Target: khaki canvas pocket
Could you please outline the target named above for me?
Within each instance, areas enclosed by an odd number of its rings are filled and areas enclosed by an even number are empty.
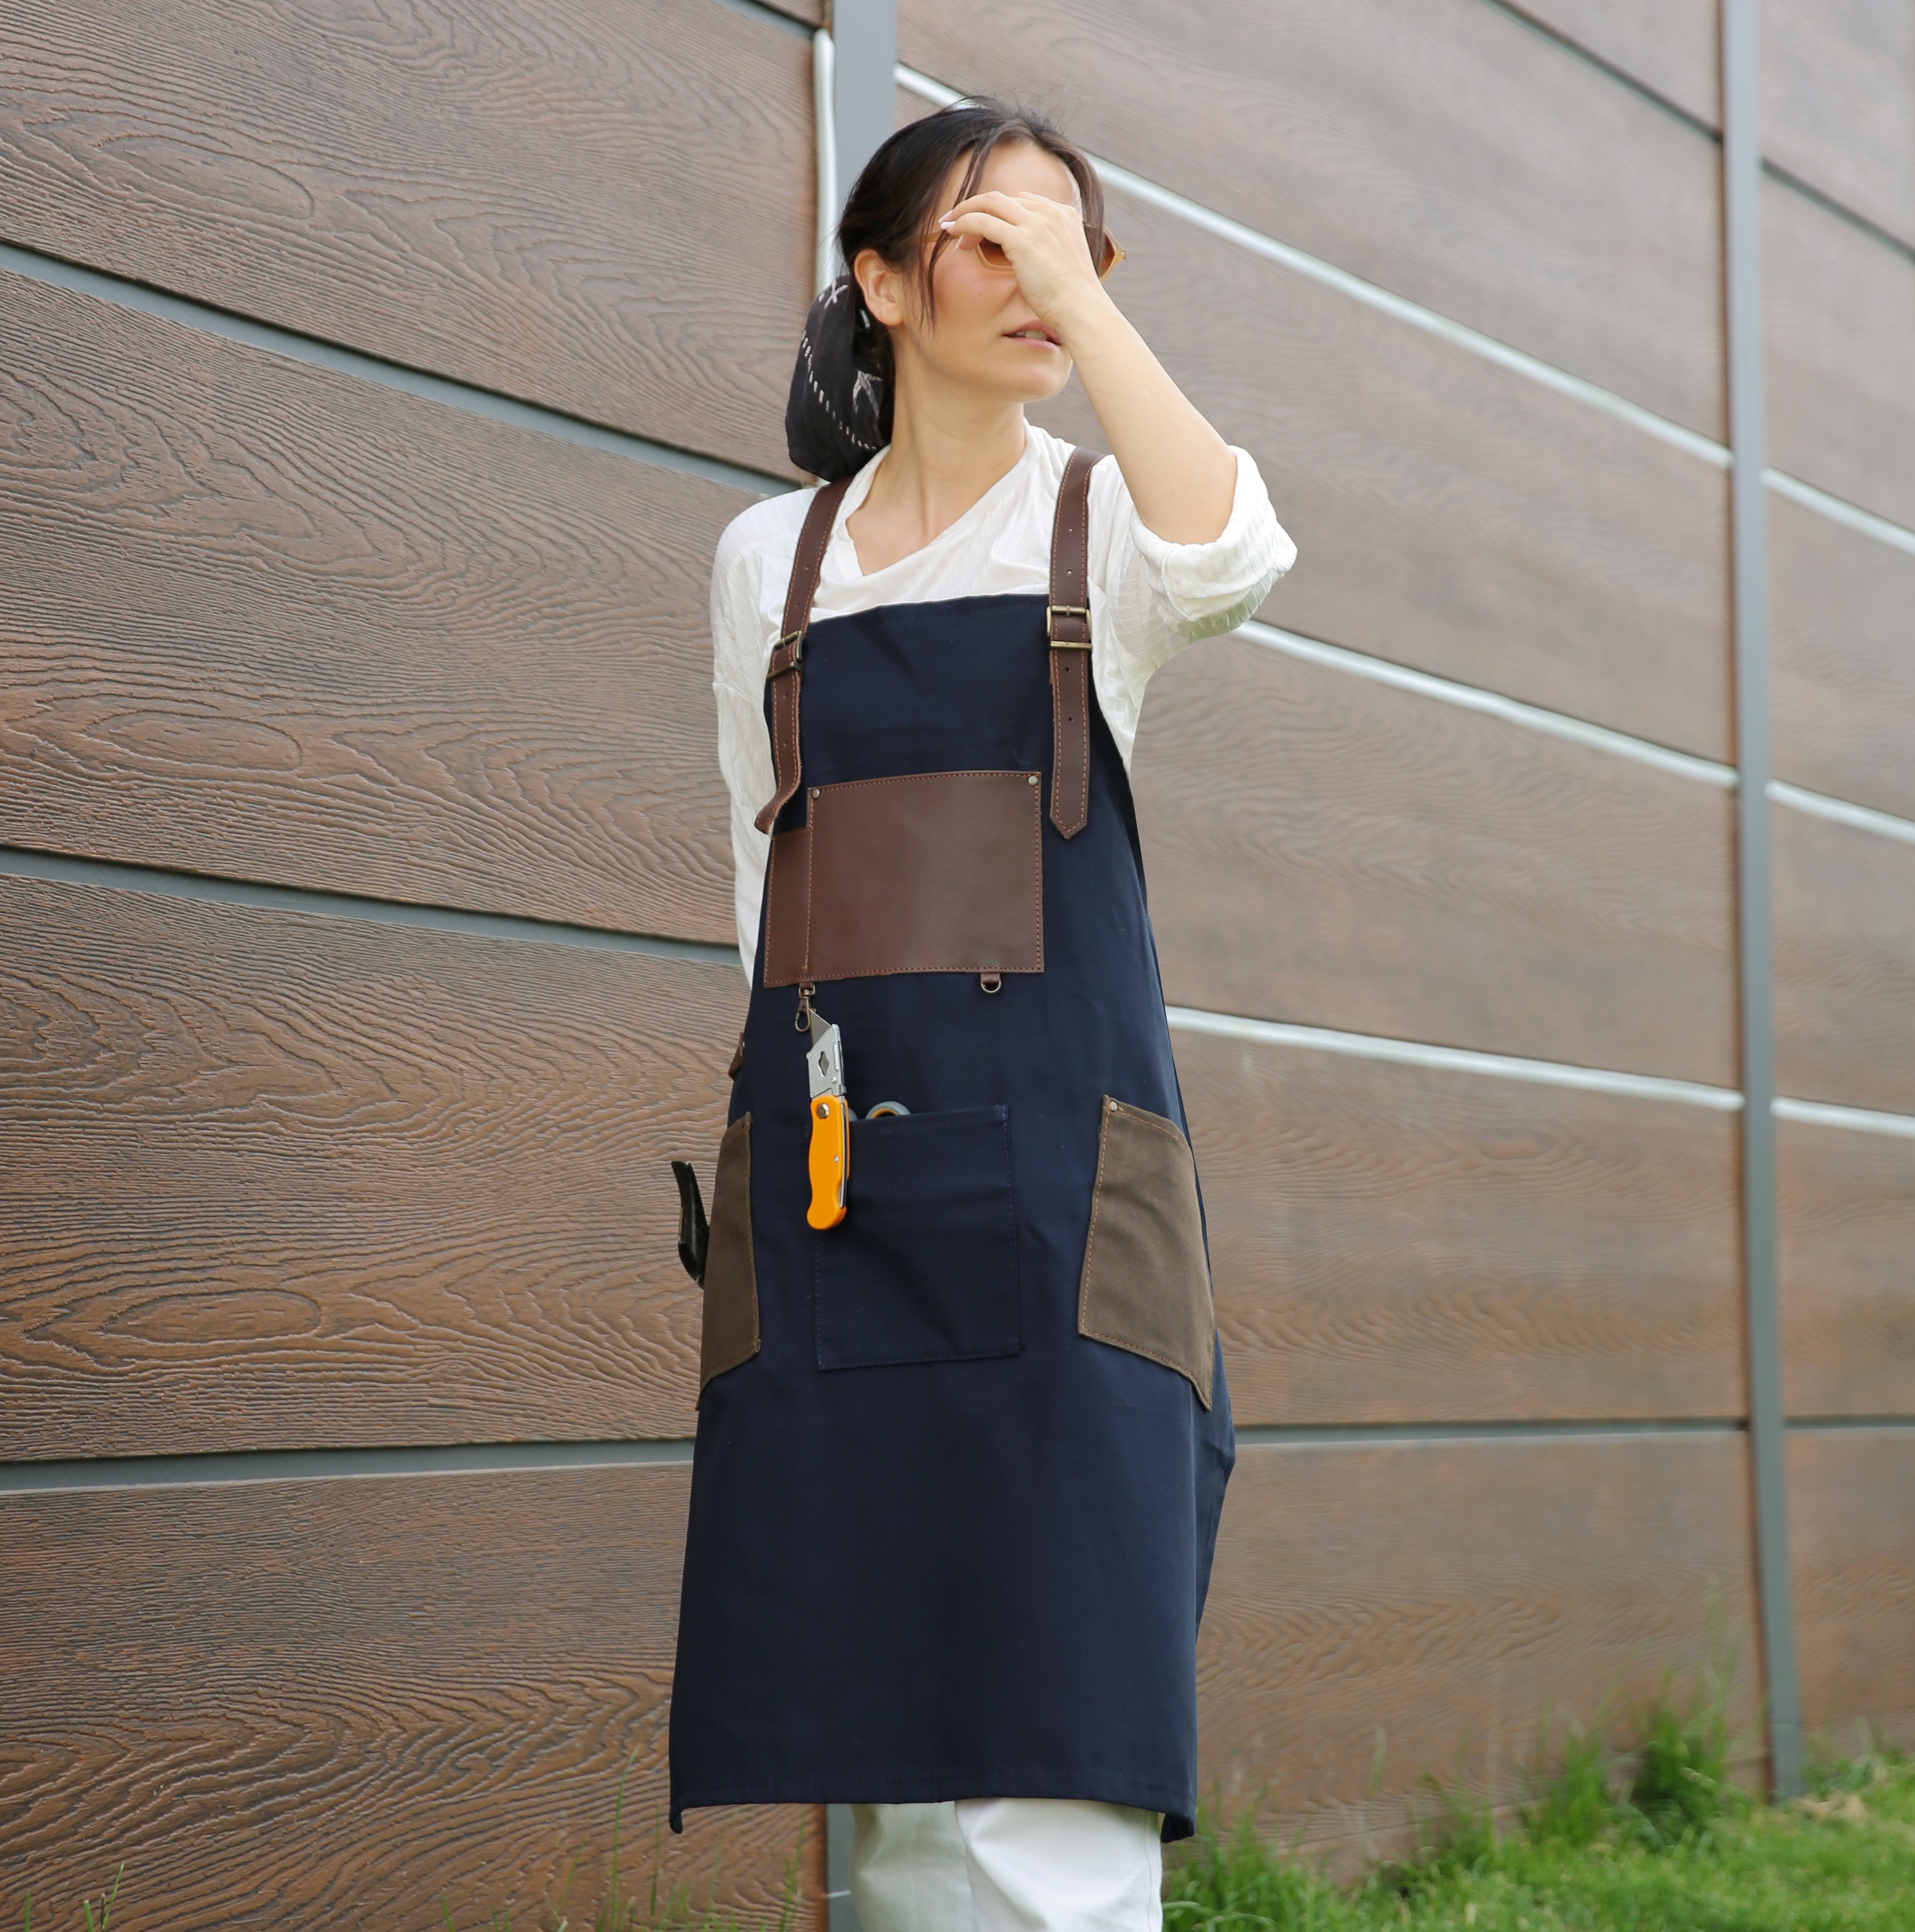
[[[1080,1284],[1078,1332],[1164,1364],[1187,1377],[1206,1410],[1210,1406],[1215,1348],[1215,1321],[1194,1159],[1185,1135],[1173,1120],[1107,1096],[1104,1101],[1098,1169]]]
[[[757,1354],[760,1347],[759,1320],[751,1216],[750,1150],[751,1115],[748,1113],[730,1126],[721,1140],[715,1179],[705,1274],[700,1344],[700,1396],[709,1380]]]

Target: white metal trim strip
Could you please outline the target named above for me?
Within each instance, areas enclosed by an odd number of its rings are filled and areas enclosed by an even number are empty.
[[[1777,1096],[1772,1103],[1772,1112],[1776,1118],[1915,1140],[1915,1116]]]
[[[1593,723],[1338,646],[1293,634],[1252,620],[1239,626],[1238,632],[1254,641],[1295,656],[1481,713],[1533,730],[1591,747],[1722,789],[1734,789],[1738,781],[1735,767],[1672,749]]]
[[[820,27],[813,35],[813,85],[814,124],[816,215],[814,253],[814,295],[822,293],[833,278],[835,236],[838,196],[834,88],[835,50],[830,32]]]
[[[107,890],[134,892],[308,916],[360,920],[493,938],[624,952],[736,968],[739,958],[736,945],[640,934],[529,917],[352,895],[323,889],[290,887],[233,878],[172,871],[117,860],[100,860],[0,844],[0,879],[18,878]]]
[[[1785,805],[1803,814],[1904,842],[1915,844],[1915,821],[1800,788],[1783,781],[1772,780],[1767,787],[1767,796],[1773,802]]]
[[[1489,362],[1631,425],[1640,431],[1721,470],[1728,469],[1731,458],[1723,445],[1612,392],[1428,309],[1144,179],[1113,164],[1093,158],[1101,174],[1114,187],[1263,257]]]
[[[1743,1104],[1740,1093],[1703,1084],[1473,1051],[1173,1006],[1166,1009],[1170,1027],[1180,1030],[1269,1045],[1336,1053],[1354,1057],[1703,1107],[1713,1111],[1735,1112]]]
[[[689,1466],[694,1457],[692,1438],[334,1447],[331,1448],[219,1450],[0,1462],[0,1496],[166,1486],[227,1486],[244,1484],[332,1481],[479,1474],[496,1474],[613,1468]]]
[[[1888,545],[1915,556],[1915,532],[1772,467],[1763,470],[1763,482],[1771,491]]]
[[[899,62],[895,73],[898,85],[940,107],[950,106],[969,97]]]
[[[478,416],[726,484],[758,497],[785,493],[799,487],[793,482],[605,425],[598,422],[363,352],[332,340],[307,336],[73,262],[0,241],[0,272],[61,288],[315,367],[332,370]]]

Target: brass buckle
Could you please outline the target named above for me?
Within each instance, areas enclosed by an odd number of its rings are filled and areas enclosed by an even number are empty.
[[[772,668],[769,674],[772,677],[782,675],[797,668],[802,658],[803,640],[806,632],[801,629],[782,634],[777,640],[772,655],[773,658],[788,644],[794,646],[790,661],[784,665]]]
[[[1083,620],[1086,631],[1089,629],[1090,611],[1087,607],[1074,607],[1047,604],[1046,629],[1047,639],[1054,647],[1086,649],[1091,648],[1089,639],[1080,640],[1058,639],[1055,634],[1053,620],[1059,614],[1080,616]]]

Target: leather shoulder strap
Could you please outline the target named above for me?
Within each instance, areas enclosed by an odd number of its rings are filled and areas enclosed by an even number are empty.
[[[1082,830],[1087,820],[1089,752],[1089,711],[1092,698],[1088,572],[1089,481],[1098,458],[1077,448],[1069,458],[1058,491],[1052,537],[1049,601],[1046,619],[1053,697],[1053,752],[1050,818],[1059,834],[1068,839]]]
[[[826,552],[838,508],[852,479],[847,476],[820,489],[814,496],[799,536],[788,587],[781,632],[768,664],[767,677],[772,683],[772,746],[776,781],[775,795],[757,816],[757,830],[768,832],[781,809],[796,793],[802,779],[799,731],[800,668],[803,644]]]

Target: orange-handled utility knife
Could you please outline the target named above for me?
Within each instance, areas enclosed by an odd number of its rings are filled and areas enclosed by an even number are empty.
[[[811,1043],[806,1055],[810,1092],[811,1131],[808,1163],[811,1195],[806,1218],[810,1226],[822,1231],[838,1226],[847,1212],[850,1114],[845,1095],[842,1060],[842,1042],[838,1028],[813,1010],[808,1012]]]

